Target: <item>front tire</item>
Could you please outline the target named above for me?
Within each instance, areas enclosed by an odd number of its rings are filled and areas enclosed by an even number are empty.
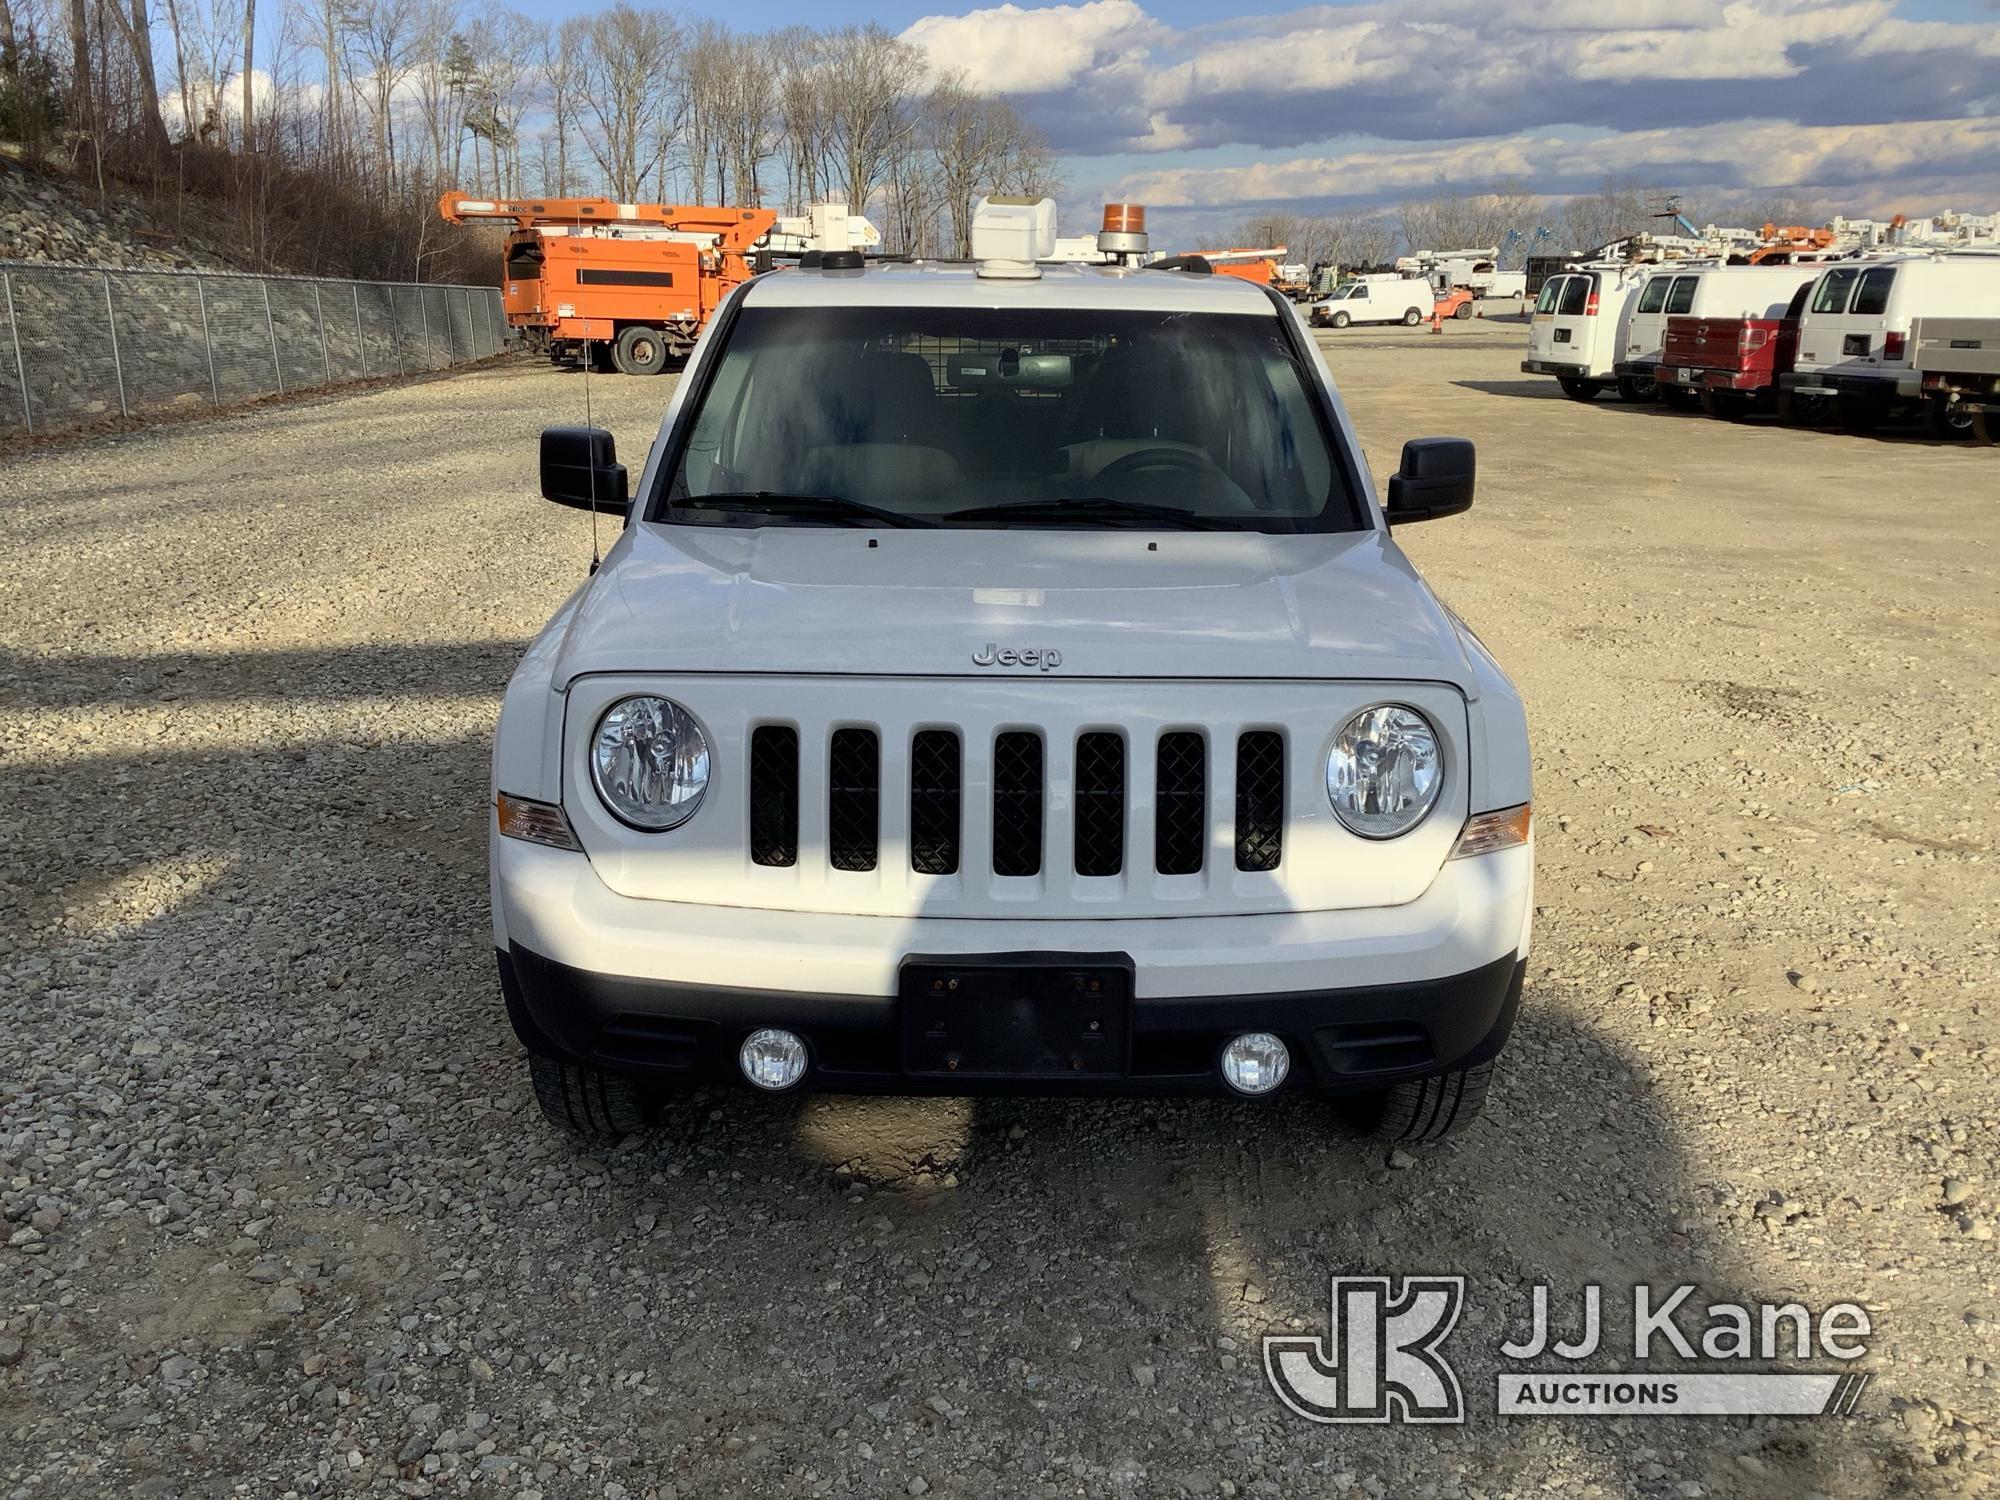
[[[1456,320],[1466,320],[1472,318],[1475,309],[1471,302],[1461,303],[1455,308],[1452,317]]]
[[[1563,394],[1571,399],[1583,402],[1594,401],[1601,388],[1599,382],[1575,377],[1558,377]]]
[[[1399,1083],[1384,1091],[1340,1099],[1336,1104],[1347,1124],[1379,1140],[1412,1143],[1435,1142],[1463,1132],[1481,1115],[1496,1065],[1490,1060],[1473,1067],[1427,1078]]]
[[[1351,322],[1351,317],[1346,311],[1340,311],[1333,314],[1329,322],[1334,329],[1343,329],[1349,326]]]
[[[609,1146],[648,1128],[658,1113],[658,1099],[632,1078],[545,1055],[530,1053],[526,1062],[538,1105],[549,1122],[586,1145]]]
[[[657,329],[643,325],[632,325],[620,332],[613,347],[613,360],[619,372],[630,375],[654,375],[664,371],[668,362],[669,346],[665,336]]]

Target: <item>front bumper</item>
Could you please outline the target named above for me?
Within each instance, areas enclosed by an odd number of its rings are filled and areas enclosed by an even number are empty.
[[[1512,1028],[1522,990],[1526,962],[1509,954],[1476,970],[1441,980],[1278,994],[1160,998],[1133,1002],[1129,1063],[1118,1076],[941,1077],[908,1070],[897,997],[820,995],[613,978],[559,965],[519,946],[498,953],[502,989],[517,1034],[528,1048],[611,1070],[691,1083],[742,1083],[736,1052],[751,1031],[779,1026],[804,1038],[812,1064],[800,1087],[815,1090],[912,1094],[1204,1093],[1222,1090],[1217,1060],[1227,1040],[1246,1031],[1272,1031],[1284,1040],[1294,1056],[1293,1084],[1329,1091],[1368,1090],[1485,1061],[1499,1054]],[[1121,954],[1092,954],[1092,961],[1123,958]]]
[[[584,856],[499,837],[492,841],[494,935],[512,1018],[526,1045],[608,1067],[720,1079],[736,1077],[735,1051],[749,1030],[781,1025],[804,1036],[815,1057],[809,1086],[857,1090],[966,1093],[978,1086],[910,1079],[900,1069],[896,995],[905,959],[1093,953],[1132,965],[1133,1053],[1129,1076],[1116,1082],[991,1084],[985,1090],[1198,1092],[1217,1087],[1216,1055],[1226,1038],[1247,1030],[1275,1030],[1293,1047],[1297,1079],[1324,1087],[1361,1087],[1463,1067],[1498,1052],[1510,1028],[1530,939],[1533,845],[1447,862],[1422,897],[1395,907],[1280,914],[1089,920],[1017,920],[868,917],[638,900],[610,892]]]

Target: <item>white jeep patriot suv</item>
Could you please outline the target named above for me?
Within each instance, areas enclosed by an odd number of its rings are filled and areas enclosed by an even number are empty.
[[[608,432],[572,427],[543,434],[541,485],[550,500],[625,514],[623,536],[531,645],[507,689],[493,757],[492,918],[503,990],[542,1107],[557,1124],[598,1140],[641,1128],[664,1086],[737,1080],[758,1088],[927,1093],[1325,1091],[1365,1127],[1397,1140],[1437,1138],[1476,1116],[1519,1003],[1531,916],[1530,756],[1522,702],[1490,655],[1413,571],[1390,528],[1467,509],[1475,467],[1470,443],[1415,439],[1380,503],[1327,371],[1292,306],[1263,287],[1186,264],[1035,265],[1053,234],[1048,204],[983,207],[973,264],[870,264],[833,252],[737,288],[700,341],[630,496]]]

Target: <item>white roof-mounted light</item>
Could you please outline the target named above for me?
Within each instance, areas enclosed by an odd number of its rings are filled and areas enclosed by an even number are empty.
[[[999,196],[985,196],[974,203],[970,245],[979,277],[995,279],[1035,279],[1042,274],[1036,262],[1054,255],[1056,235],[1056,207],[1053,199]]]

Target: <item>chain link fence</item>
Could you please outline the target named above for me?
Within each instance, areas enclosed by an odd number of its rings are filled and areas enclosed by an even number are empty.
[[[501,352],[508,332],[497,288],[0,262],[0,431],[44,432],[110,415],[130,416],[165,408],[215,406],[348,380],[437,369]]]

